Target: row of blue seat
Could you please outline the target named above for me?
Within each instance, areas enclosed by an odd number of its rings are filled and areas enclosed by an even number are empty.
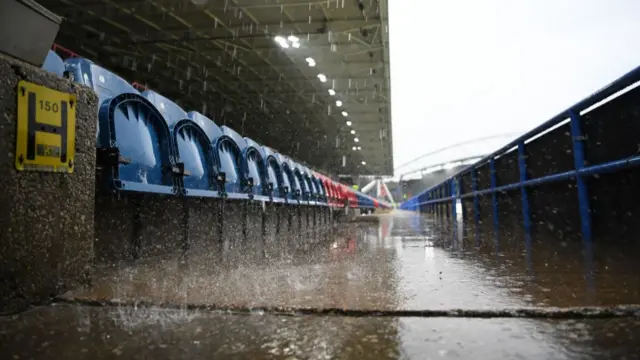
[[[171,100],[151,90],[140,92],[124,79],[86,59],[74,58],[63,60],[52,50],[43,65],[44,69],[92,88],[99,98],[98,128],[96,133],[98,162],[107,172],[108,185],[117,190],[167,194],[182,194],[187,196],[267,199],[282,202],[304,202],[316,204],[327,204],[327,194],[323,184],[310,169],[273,150],[239,134],[227,126],[217,126],[214,121],[195,111],[187,112]]]
[[[374,203],[373,199],[361,193],[355,192],[356,195],[358,206],[364,208],[374,208],[379,207]]]

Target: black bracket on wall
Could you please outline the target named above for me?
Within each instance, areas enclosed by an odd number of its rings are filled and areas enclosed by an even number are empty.
[[[241,184],[243,191],[250,194],[251,195],[253,188],[254,183],[252,177],[247,177],[249,178],[243,179],[241,180]],[[252,196],[249,197],[252,198]]]
[[[121,155],[118,147],[108,147],[106,148],[98,148],[96,151],[96,157],[97,163],[103,166],[110,167],[115,167],[122,164],[126,165],[131,163],[131,159],[128,158]]]
[[[177,176],[182,176],[182,177],[191,175],[190,171],[186,170],[184,164],[185,163],[180,162],[173,164],[164,166],[164,171],[169,172]]]
[[[273,196],[274,184],[271,182],[270,182],[263,187],[263,192],[266,193],[264,194],[269,196],[270,201],[273,201]]]
[[[218,187],[218,191],[220,195],[220,197],[225,198],[227,197],[226,188],[225,189],[226,179],[226,173],[224,172],[218,172],[216,176],[216,183]]]

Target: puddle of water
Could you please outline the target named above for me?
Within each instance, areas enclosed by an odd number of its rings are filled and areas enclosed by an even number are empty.
[[[458,230],[452,234],[444,232],[431,219],[399,212],[382,216],[379,224],[346,224],[333,238],[314,247],[296,246],[296,253],[278,244],[283,256],[263,257],[247,253],[236,253],[231,259],[247,258],[252,261],[217,262],[205,251],[194,251],[184,262],[178,259],[148,260],[104,268],[94,277],[92,289],[73,292],[72,296],[86,298],[135,300],[244,306],[288,306],[391,310],[398,309],[502,308],[528,306],[583,306],[640,303],[640,263],[628,262],[624,265],[611,265],[611,255],[616,249],[598,248],[592,263],[587,263],[578,243],[560,244],[552,239],[534,242],[529,249],[515,238],[502,241],[498,248],[491,237],[469,238],[469,231]]]
[[[631,319],[572,321],[550,321],[519,319],[381,318],[317,317],[288,317],[265,315],[227,315],[218,313],[152,309],[79,307],[62,305],[33,310],[17,317],[0,319],[0,352],[9,359],[102,359],[125,358],[148,359],[293,359],[438,359],[443,358],[518,359],[588,359],[621,358],[627,355],[640,353],[640,342],[634,341],[640,334],[640,322]]]
[[[515,238],[496,244],[491,237],[475,238],[462,228],[449,234],[429,219],[404,213],[382,216],[379,224],[346,224],[335,237],[317,246],[297,246],[295,250],[279,244],[282,254],[271,255],[238,253],[228,258],[244,260],[220,262],[205,251],[194,251],[186,259],[166,258],[104,267],[94,276],[92,289],[75,291],[67,296],[91,299],[111,299],[241,306],[280,306],[385,310],[408,309],[490,309],[529,306],[577,306],[640,303],[640,263],[627,261],[615,263],[617,249],[610,247],[594,247],[592,257],[585,257],[580,244],[537,240],[529,246]],[[640,319],[561,321],[518,319],[300,317],[254,316],[124,307],[102,308],[55,306],[0,320],[0,353],[30,358],[110,358],[117,357],[189,359],[209,358],[268,359],[302,358],[317,359],[423,359],[456,358],[591,359],[632,357],[639,353]]]

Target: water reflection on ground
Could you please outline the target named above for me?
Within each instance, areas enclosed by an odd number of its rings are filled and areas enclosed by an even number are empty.
[[[475,237],[461,224],[454,228],[440,226],[432,219],[401,212],[381,216],[379,224],[348,224],[337,230],[330,240],[313,246],[299,246],[266,256],[248,255],[243,265],[213,262],[204,250],[193,251],[186,259],[171,258],[147,260],[101,267],[93,280],[93,288],[74,291],[68,297],[90,299],[111,299],[244,306],[291,306],[358,309],[498,309],[528,306],[571,306],[640,303],[640,263],[628,262],[612,264],[610,259],[619,258],[614,247],[595,247],[592,258],[585,258],[579,244],[559,244],[553,240],[531,242],[530,246],[515,238],[497,243],[491,236]],[[640,318],[602,320],[564,320],[367,317],[246,315],[128,307],[93,307],[57,305],[43,308],[0,320],[0,355],[16,358],[50,359],[55,358],[226,359],[433,359],[445,358],[604,359],[634,358],[640,351]]]
[[[266,315],[229,315],[218,313],[151,309],[78,307],[65,304],[30,311],[17,317],[0,320],[0,352],[8,359],[329,359],[436,359],[447,358],[514,359],[630,359],[640,353],[640,327],[637,321],[628,319],[573,321],[548,321],[521,319],[381,318],[329,317],[292,317]]]

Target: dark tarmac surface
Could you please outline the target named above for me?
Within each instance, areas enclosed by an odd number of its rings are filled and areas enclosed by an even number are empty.
[[[251,265],[214,267],[206,254],[195,252],[189,256],[187,266],[174,259],[140,261],[136,264],[124,263],[101,269],[93,280],[93,289],[64,294],[68,299],[143,300],[153,303],[229,305],[243,307],[279,306],[373,310],[467,309],[485,311],[531,307],[609,306],[623,304],[640,304],[640,263],[636,254],[610,247],[598,246],[591,257],[585,257],[580,244],[568,244],[553,240],[535,241],[528,247],[516,239],[497,244],[490,239],[464,238],[465,231],[444,234],[436,230],[431,220],[399,212],[382,216],[380,223],[346,224],[336,235],[333,242],[312,248],[289,249],[285,254],[272,254],[268,260],[252,260]],[[448,318],[319,316],[285,316],[255,311],[250,316],[217,311],[183,310],[127,306],[102,307],[59,304],[0,319],[0,359],[426,359],[467,358],[490,359],[640,359],[640,316],[610,319]]]

